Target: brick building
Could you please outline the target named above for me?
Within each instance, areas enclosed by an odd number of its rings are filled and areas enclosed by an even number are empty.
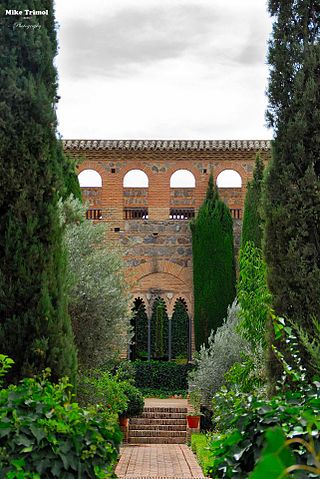
[[[133,298],[139,298],[144,302],[149,317],[155,298],[161,297],[165,302],[169,318],[172,314],[175,303],[179,298],[183,300],[191,318],[193,311],[192,260],[191,237],[188,221],[195,215],[205,196],[209,176],[211,171],[219,188],[220,195],[230,208],[234,220],[235,246],[238,251],[246,186],[252,175],[256,153],[259,152],[266,163],[270,156],[270,141],[210,141],[114,140],[64,140],[64,151],[81,160],[78,169],[83,198],[90,205],[87,214],[87,219],[107,222],[109,239],[120,241],[125,247],[126,276],[130,282]]]

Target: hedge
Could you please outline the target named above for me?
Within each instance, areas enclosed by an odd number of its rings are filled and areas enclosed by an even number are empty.
[[[133,365],[135,369],[135,383],[138,388],[145,388],[167,390],[188,390],[188,385],[187,378],[188,372],[194,367],[191,363],[185,364],[178,364],[174,362],[160,361],[133,361]]]

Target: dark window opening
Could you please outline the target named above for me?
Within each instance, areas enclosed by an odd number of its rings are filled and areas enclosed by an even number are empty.
[[[115,227],[114,230],[114,232],[120,232],[120,227]]]
[[[116,169],[115,168],[111,168],[111,173],[116,173]]]

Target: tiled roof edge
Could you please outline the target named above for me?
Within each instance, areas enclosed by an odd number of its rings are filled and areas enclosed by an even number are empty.
[[[174,150],[179,151],[190,150],[197,151],[230,150],[269,150],[271,146],[271,140],[81,140],[63,140],[63,146],[65,150]]]

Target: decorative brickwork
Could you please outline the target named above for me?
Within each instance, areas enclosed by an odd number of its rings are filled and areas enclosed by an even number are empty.
[[[95,221],[104,221],[108,223],[108,238],[119,242],[128,250],[125,257],[127,268],[126,275],[132,286],[132,294],[143,299],[150,315],[155,297],[162,297],[166,303],[168,314],[172,315],[174,304],[177,298],[185,298],[189,313],[193,312],[192,262],[191,235],[188,221],[197,211],[205,196],[209,176],[212,171],[215,181],[219,174],[226,169],[238,172],[242,180],[242,188],[219,188],[220,196],[230,208],[234,219],[235,245],[237,252],[239,245],[246,184],[252,177],[256,152],[260,150],[262,159],[267,163],[270,157],[270,142],[258,140],[203,141],[145,140],[65,140],[64,149],[73,156],[82,160],[79,166],[79,172],[88,169],[92,169],[98,172],[102,179],[102,187],[82,188],[84,200],[88,201],[92,212],[87,216]],[[148,188],[123,188],[123,178],[132,169],[140,169],[148,176],[149,184]],[[172,174],[181,168],[189,171],[195,176],[195,188],[170,188],[170,179]]]

